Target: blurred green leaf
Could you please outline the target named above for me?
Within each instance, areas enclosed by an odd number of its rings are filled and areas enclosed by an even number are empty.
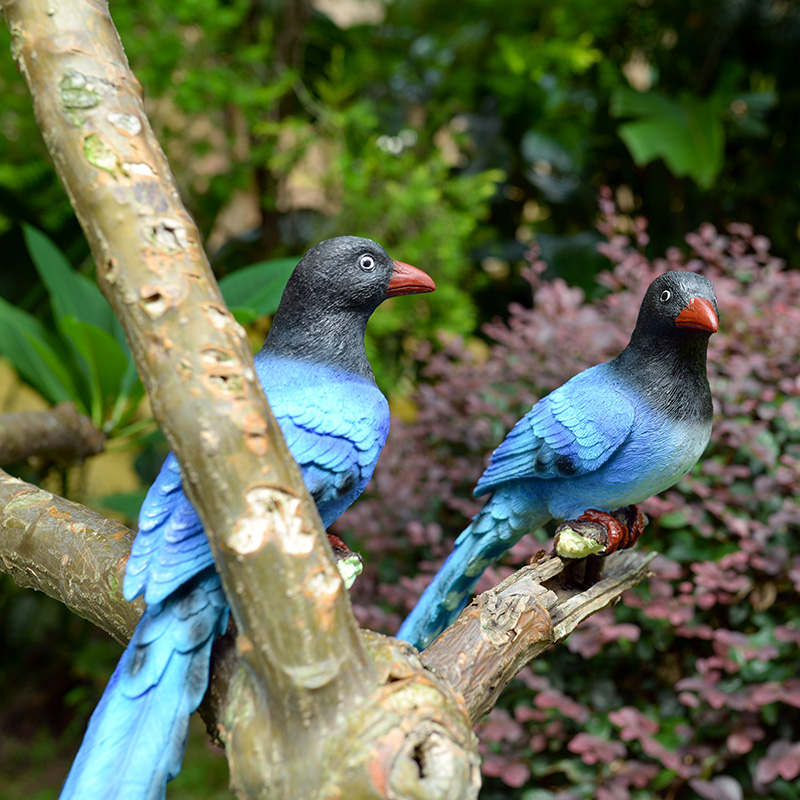
[[[129,361],[124,351],[112,335],[90,323],[67,314],[61,321],[61,326],[65,336],[70,340],[81,357],[90,390],[91,400],[91,419],[96,426],[102,427],[105,419],[105,412],[117,395],[121,381],[128,369]]]
[[[129,492],[117,492],[108,494],[98,498],[98,503],[107,509],[124,515],[132,525],[137,520],[140,509],[148,490],[147,488],[142,488]]]
[[[260,317],[273,314],[277,309],[285,285],[298,262],[296,258],[281,258],[260,262],[240,269],[224,277],[219,283],[220,289],[228,307],[240,322],[245,323],[251,322]]]
[[[51,400],[72,399],[85,411],[87,402],[94,423],[108,432],[127,422],[135,411],[144,394],[124,333],[110,306],[93,281],[74,269],[50,238],[30,225],[22,225],[25,243],[46,290],[57,328],[75,356],[73,360],[53,353],[55,339],[43,325],[32,317],[26,329],[30,345],[54,373],[70,396],[64,397],[38,367],[38,361],[32,361],[23,353],[18,354],[25,363],[14,363],[18,370]],[[37,373],[35,378],[29,374],[34,367]]]
[[[672,173],[678,177],[689,176],[703,188],[710,188],[722,169],[725,143],[722,103],[715,97],[704,99],[688,97],[680,101],[673,101],[655,91],[643,93],[620,87],[612,94],[610,112],[613,117],[635,117],[636,121],[620,124],[618,132],[638,165],[644,166],[662,157]]]
[[[669,512],[659,517],[659,522],[662,527],[672,529],[685,528],[687,525],[687,521],[685,515],[681,512]]]
[[[7,357],[17,371],[27,380],[52,404],[72,399],[82,411],[86,410],[70,373],[64,365],[67,360],[66,355],[59,343],[36,318],[0,298],[0,353]]]
[[[112,309],[92,280],[73,269],[65,257],[54,243],[42,232],[27,224],[22,227],[28,250],[39,274],[48,291],[51,306],[58,325],[65,316],[71,315],[108,333],[112,332],[115,319]]]

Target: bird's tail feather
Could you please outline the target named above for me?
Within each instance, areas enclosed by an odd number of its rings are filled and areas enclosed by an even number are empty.
[[[166,783],[178,774],[185,749],[189,718],[199,705],[207,688],[211,647],[217,635],[223,632],[227,624],[228,608],[217,573],[210,567],[164,601],[147,607],[91,719],[82,744],[60,795],[60,800],[159,800],[165,797]]]
[[[547,521],[550,515],[539,503],[533,502],[520,486],[496,492],[457,539],[454,548],[398,631],[397,637],[423,649],[457,618],[486,568],[496,561],[525,534]]]

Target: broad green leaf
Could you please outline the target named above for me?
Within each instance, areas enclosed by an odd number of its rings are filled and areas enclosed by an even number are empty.
[[[123,329],[118,320],[114,319],[111,331],[125,356],[127,363],[127,368],[120,382],[119,393],[109,422],[113,430],[118,424],[125,424],[124,419],[130,416],[135,410],[144,395],[144,388],[142,384]]]
[[[659,517],[659,522],[662,527],[669,529],[681,529],[687,527],[687,521],[685,515],[679,511],[673,511],[665,514]]]
[[[80,410],[85,412],[85,405],[65,364],[66,355],[55,338],[51,336],[39,320],[0,298],[0,354],[8,358],[18,373],[34,386],[46,399],[53,403],[72,400]]]
[[[131,355],[126,341],[123,336],[123,342],[118,341],[127,361],[127,368],[121,380],[120,390],[126,397],[131,397],[138,393],[142,386],[135,363]]]
[[[111,334],[115,319],[112,309],[93,281],[73,269],[62,253],[50,239],[40,231],[28,225],[23,225],[23,231],[27,247],[36,268],[48,292],[51,306],[58,325],[65,316],[71,315]]]
[[[245,267],[226,276],[219,282],[220,289],[228,307],[240,322],[250,322],[262,316],[273,314],[277,309],[284,288],[289,277],[297,264],[297,259],[289,258],[282,258],[261,262]]]
[[[65,337],[70,340],[80,355],[91,394],[91,418],[97,427],[103,426],[105,419],[105,410],[116,397],[123,377],[128,369],[129,361],[123,350],[111,334],[89,323],[67,314],[62,320],[62,327]]]
[[[678,177],[688,176],[704,188],[709,188],[722,170],[724,151],[723,107],[716,98],[702,99],[690,98],[680,101],[673,101],[656,92],[639,93],[628,89],[620,89],[612,95],[611,114],[617,117],[636,117],[634,121],[621,124],[617,130],[638,165],[645,165],[662,157],[671,172]]]
[[[675,104],[665,96],[655,91],[641,92],[625,88],[620,88],[613,92],[611,98],[610,112],[613,117],[669,117],[675,110]]]

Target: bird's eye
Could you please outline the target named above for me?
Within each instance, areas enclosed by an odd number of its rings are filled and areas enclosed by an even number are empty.
[[[373,269],[375,265],[375,260],[371,255],[365,254],[360,257],[359,265],[363,269],[369,271]]]
[[[670,299],[672,295],[670,291],[668,290],[664,290],[661,294],[659,299],[662,303],[666,303]]]

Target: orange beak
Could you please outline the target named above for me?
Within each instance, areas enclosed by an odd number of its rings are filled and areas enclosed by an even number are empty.
[[[404,262],[394,261],[394,268],[386,294],[387,298],[403,295],[432,292],[436,287],[434,281],[423,271]]]
[[[680,313],[675,321],[676,326],[686,330],[701,331],[712,333],[717,332],[719,325],[718,317],[712,305],[708,300],[698,297],[693,297],[688,304]]]

